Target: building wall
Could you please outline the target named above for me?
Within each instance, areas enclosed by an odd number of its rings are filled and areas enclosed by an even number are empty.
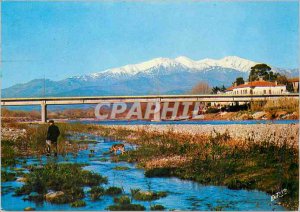
[[[282,94],[287,92],[286,87],[287,86],[278,86],[274,87],[256,87],[252,89],[251,88],[249,87],[241,88],[237,88],[233,89],[233,91],[226,92],[227,94],[240,95],[248,95],[253,94],[260,95],[278,94]],[[251,89],[252,90],[252,94],[251,91]]]

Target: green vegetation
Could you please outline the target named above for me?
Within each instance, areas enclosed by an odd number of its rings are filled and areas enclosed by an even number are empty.
[[[298,205],[298,172],[299,168],[298,161],[298,147],[290,145],[291,140],[282,138],[280,142],[274,139],[272,134],[258,143],[253,141],[250,136],[246,141],[238,141],[233,139],[226,133],[222,134],[215,132],[210,136],[183,134],[170,131],[165,133],[127,130],[123,128],[118,129],[109,127],[75,124],[59,124],[62,134],[59,141],[59,149],[60,153],[68,151],[64,149],[64,141],[70,132],[81,132],[97,130],[103,136],[125,140],[137,144],[139,148],[134,150],[129,150],[123,155],[113,156],[119,160],[124,160],[130,162],[137,162],[138,166],[146,169],[145,175],[149,177],[162,176],[174,176],[195,181],[203,184],[224,185],[232,189],[258,189],[273,194],[286,188],[289,194],[279,199],[280,203],[290,209],[296,209]],[[91,172],[82,170],[80,165],[70,164],[48,164],[43,167],[32,166],[30,174],[25,174],[27,181],[24,186],[16,190],[16,195],[27,195],[29,200],[36,201],[46,200],[44,195],[51,190],[64,192],[56,198],[51,199],[50,202],[57,203],[70,203],[84,198],[83,186],[95,187],[105,183],[107,179]],[[11,166],[16,164],[15,157],[22,156],[24,152],[28,154],[43,153],[45,133],[48,125],[32,125],[18,124],[18,128],[24,128],[28,132],[27,139],[18,139],[14,142],[7,140],[2,141],[2,166]],[[118,203],[110,208],[117,210],[125,209],[129,210],[140,209],[138,205]],[[108,195],[117,195],[122,193],[122,188],[111,187],[103,192]],[[94,188],[92,199],[97,199],[102,195],[101,190]],[[142,192],[135,198],[146,199],[152,199],[154,195],[148,195]],[[265,107],[272,111],[277,109],[270,104]],[[3,179],[12,179],[11,175],[4,173]],[[282,107],[290,106],[282,101]],[[297,103],[292,103],[294,108],[299,107]],[[21,141],[27,140],[27,144]]]
[[[259,80],[259,78],[261,78],[266,81],[270,81],[272,82],[276,81],[280,84],[286,85],[287,90],[290,92],[294,92],[293,89],[292,83],[290,83],[285,75],[282,75],[278,73],[274,73],[271,69],[271,67],[266,64],[256,64],[255,66],[251,67],[251,70],[248,79],[250,82]]]
[[[209,107],[206,112],[207,113],[219,113],[220,111],[220,109],[212,107]]]
[[[146,191],[142,191],[139,189],[131,189],[131,194],[132,196],[135,200],[146,201],[156,200],[160,198],[168,196],[166,192],[160,192]]]
[[[11,166],[15,166],[17,162],[16,158],[15,158],[16,156],[14,147],[15,143],[13,141],[7,140],[1,140],[1,165],[4,167]]]
[[[92,200],[96,200],[100,198],[100,196],[104,195],[105,191],[104,188],[97,186],[95,186],[91,188],[90,195]]]
[[[0,125],[4,128],[16,129],[20,130],[21,129],[25,131],[25,133],[18,136],[15,136],[14,140],[10,139],[3,139],[1,142],[1,150],[2,166],[8,166],[15,165],[17,161],[15,159],[16,157],[23,156],[37,155],[37,156],[45,154],[45,140],[48,128],[48,124],[30,124],[11,122],[7,121],[3,121]],[[58,153],[63,155],[69,152],[77,153],[80,149],[80,145],[83,145],[97,142],[94,140],[86,140],[84,139],[68,142],[68,138],[71,134],[76,133],[82,133],[89,132],[93,130],[101,129],[101,127],[76,123],[68,124],[70,123],[57,123],[56,125],[59,127],[61,134],[58,141]]]
[[[150,207],[150,210],[155,211],[161,211],[165,210],[165,207],[162,205],[154,205]]]
[[[112,169],[120,171],[126,170],[129,170],[131,168],[124,166],[117,166]]]
[[[82,207],[86,206],[86,205],[85,201],[81,200],[78,200],[69,204],[71,205],[69,206],[74,207]]]
[[[35,208],[30,207],[26,207],[25,209],[24,207],[24,211],[35,211]]]
[[[82,144],[92,144],[98,142],[95,140],[72,140],[69,142],[73,143]]]
[[[244,77],[237,77],[235,83],[234,81],[233,85],[236,84],[236,86],[246,83],[245,82],[243,78]]]
[[[219,92],[225,92],[226,90],[225,86],[223,85],[222,87],[218,87],[218,86],[212,88],[212,94],[217,94]]]
[[[112,205],[107,208],[108,210],[113,211],[144,211],[145,209],[145,207],[139,204],[125,204],[123,205]]]
[[[258,143],[253,141],[251,135],[243,141],[233,140],[226,131],[224,134],[216,132],[209,136],[183,134],[170,131],[165,133],[140,131],[133,132],[129,130],[125,133],[123,128],[118,135],[117,129],[112,129],[110,133],[117,137],[121,137],[128,141],[139,145],[139,149],[127,151],[124,155],[117,156],[118,160],[124,160],[130,162],[137,162],[138,166],[146,169],[145,175],[148,177],[163,176],[175,176],[184,179],[192,180],[203,184],[224,185],[232,189],[258,189],[273,194],[285,188],[290,192],[278,200],[287,208],[294,209],[298,207],[298,147],[291,145],[292,141],[282,137],[280,141],[274,139],[272,134],[268,137]],[[143,195],[136,195],[136,199],[148,199]]]
[[[16,178],[16,174],[12,172],[4,171],[1,170],[1,182],[14,181]]]
[[[114,187],[109,187],[105,192],[105,194],[110,195],[117,195],[122,193],[123,192],[122,188],[116,187],[112,186]]]
[[[118,197],[120,198],[116,197],[114,198],[114,202],[117,203],[121,204],[122,205],[126,204],[130,204],[131,201],[129,197],[124,195],[125,196]]]
[[[256,64],[255,66],[251,67],[251,69],[248,80],[251,81],[255,81],[259,79],[259,77],[261,77],[265,80],[271,81],[276,79],[277,78],[277,74],[273,74],[275,73],[271,71],[271,67],[266,64]]]
[[[118,198],[114,198],[114,202],[117,204],[109,206],[107,209],[113,211],[141,211],[145,210],[145,207],[141,205],[137,204],[131,204],[131,201],[129,197],[127,196],[122,196]]]
[[[66,203],[73,202],[80,199],[84,198],[83,186],[96,186],[100,184],[107,183],[107,178],[101,176],[90,171],[82,170],[80,165],[76,164],[54,164],[50,163],[42,167],[34,169],[30,173],[25,175],[27,180],[25,184],[21,187],[15,191],[15,195],[28,195],[32,192],[36,192],[43,197],[45,194],[47,201],[58,204],[62,203]],[[46,196],[49,190],[58,191],[56,195],[52,198]]]

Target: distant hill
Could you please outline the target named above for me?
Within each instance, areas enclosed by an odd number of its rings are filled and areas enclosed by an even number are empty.
[[[206,59],[195,61],[189,58],[181,56],[174,59],[164,58],[159,58],[133,65],[128,65],[121,67],[107,70],[87,75],[71,77],[63,80],[57,81],[38,79],[22,84],[18,84],[2,90],[2,97],[28,97],[51,96],[90,96],[113,95],[136,95],[159,94],[182,94],[188,92],[198,81],[207,81],[210,86],[218,86],[222,85],[229,86],[236,78],[241,76],[247,79],[251,67],[260,62],[256,62],[234,56],[229,56],[219,60],[210,59]],[[272,67],[274,71],[290,76],[298,76],[298,69],[283,69]]]

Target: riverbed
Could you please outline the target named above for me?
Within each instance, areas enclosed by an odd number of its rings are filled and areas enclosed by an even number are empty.
[[[130,189],[137,188],[144,190],[167,191],[168,196],[151,202],[135,201],[132,203],[143,204],[149,211],[150,205],[159,204],[165,206],[167,210],[213,210],[217,208],[224,210],[286,210],[281,206],[276,204],[276,201],[271,201],[271,196],[263,192],[255,190],[231,190],[222,186],[206,186],[191,181],[181,180],[177,178],[146,178],[144,175],[144,170],[138,168],[133,164],[125,162],[112,162],[107,152],[112,145],[123,141],[109,140],[99,136],[91,135],[86,135],[86,139],[98,141],[96,143],[88,145],[88,149],[80,151],[77,155],[71,154],[64,156],[59,156],[56,160],[57,163],[64,163],[68,162],[77,163],[87,163],[84,169],[93,171],[102,175],[108,177],[109,183],[105,187],[114,186],[123,187],[126,194],[130,194]],[[84,199],[87,204],[85,207],[77,208],[70,207],[69,204],[51,204],[46,202],[37,204],[33,202],[26,201],[22,199],[24,197],[13,197],[14,189],[21,186],[23,183],[14,181],[2,183],[2,209],[7,210],[23,210],[27,207],[32,207],[38,210],[105,210],[108,206],[113,204],[113,198],[108,196],[103,196],[99,201],[92,201],[88,194]],[[41,165],[56,159],[43,156],[39,158],[33,157],[24,158],[26,161],[26,165]],[[112,169],[117,166],[124,166],[130,168],[127,170],[118,170]],[[135,146],[125,143],[126,149],[136,148]],[[90,150],[94,150],[95,154],[91,157]],[[16,166],[21,168],[21,165]]]

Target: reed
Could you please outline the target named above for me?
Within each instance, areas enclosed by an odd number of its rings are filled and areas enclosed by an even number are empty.
[[[275,100],[257,101],[252,101],[250,105],[251,111],[263,111],[270,112],[285,111],[289,113],[298,112],[299,110],[299,99],[292,98],[286,97],[282,97]]]
[[[142,130],[124,132],[123,128],[120,135],[128,137],[127,141],[138,145],[137,149],[128,151],[123,155],[118,155],[118,160],[124,160],[130,162],[137,162],[138,166],[146,169],[145,175],[149,177],[170,176],[175,176],[184,179],[196,181],[203,184],[224,185],[232,189],[258,189],[273,194],[284,189],[288,189],[289,193],[280,199],[281,203],[290,209],[294,209],[298,207],[298,150],[298,146],[293,144],[289,137],[278,137],[274,134],[263,137],[261,141],[255,143],[251,135],[243,140],[238,140],[231,138],[228,132],[222,133],[214,131],[209,136],[201,135],[194,135],[183,133],[177,133],[172,131],[164,132],[150,132]],[[118,137],[118,132],[116,129],[111,131]]]

